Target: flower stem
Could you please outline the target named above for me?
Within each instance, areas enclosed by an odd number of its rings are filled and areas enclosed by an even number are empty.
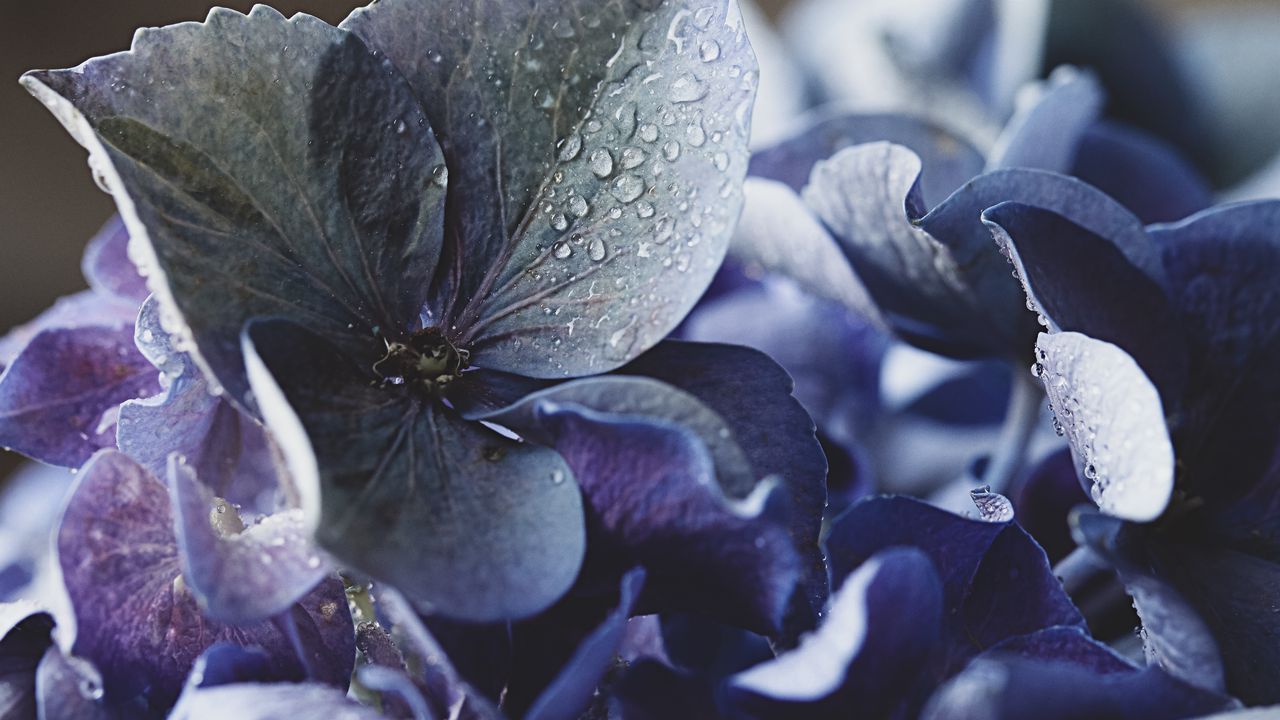
[[[1013,378],[1007,410],[997,445],[982,479],[983,484],[987,485],[995,492],[1005,492],[1024,466],[1028,449],[1039,415],[1040,407],[1043,396],[1039,384],[1025,368],[1016,365],[1012,368]]]

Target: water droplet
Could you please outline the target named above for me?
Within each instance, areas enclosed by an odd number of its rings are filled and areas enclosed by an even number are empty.
[[[709,25],[716,11],[716,7],[708,5],[696,11],[694,18],[695,25],[702,29],[706,29]]]
[[[589,166],[592,172],[599,177],[603,178],[607,177],[612,173],[613,167],[613,160],[612,156],[608,150],[604,148],[597,148],[591,155],[589,161]]]
[[[552,472],[551,479],[554,484],[558,485],[563,483],[566,477],[564,472],[560,470],[556,470]]]
[[[560,141],[558,159],[562,162],[567,162],[573,160],[580,152],[582,148],[582,139],[579,134],[575,133]]]
[[[565,215],[558,213],[551,218],[550,224],[554,230],[563,231],[568,228],[568,220]]]
[[[614,180],[611,186],[610,190],[614,197],[624,203],[628,203],[638,198],[645,190],[644,182],[638,177],[634,175],[621,175]]]
[[[585,198],[579,195],[574,195],[569,200],[567,204],[570,213],[579,218],[586,216],[589,212],[590,208]]]
[[[651,143],[657,140],[659,133],[657,126],[651,123],[647,123],[640,126],[638,133],[639,136],[642,141]]]
[[[727,153],[723,152],[718,152],[713,155],[712,161],[716,169],[722,172],[727,170],[729,163],[729,157]]]
[[[396,124],[395,129],[397,134],[404,134],[407,128],[406,123],[402,120],[398,120]]]
[[[614,113],[615,125],[619,132],[622,139],[630,138],[636,129],[637,105],[633,102],[628,102],[619,107]]]
[[[680,144],[674,140],[670,140],[664,144],[662,148],[663,156],[667,161],[674,161],[679,157],[681,150]]]
[[[553,247],[553,253],[555,257],[562,259],[570,257],[572,253],[572,248],[568,243],[561,241],[557,241]]]
[[[1031,373],[1033,377],[1040,378],[1044,375],[1044,367],[1042,363],[1036,361],[1031,367]]]
[[[706,96],[707,90],[703,83],[694,75],[686,73],[677,78],[670,86],[669,96],[674,103],[686,103],[699,100]]]
[[[643,163],[646,156],[644,151],[636,147],[627,147],[622,150],[620,163],[623,169],[632,169]]]
[[[721,49],[717,41],[713,39],[708,39],[701,44],[699,50],[700,59],[704,62],[711,62],[719,58],[721,53]]]
[[[589,257],[594,261],[598,262],[604,260],[606,255],[606,249],[602,240],[598,238],[593,238],[589,241],[587,249]]]
[[[432,182],[438,186],[443,187],[447,186],[448,180],[448,169],[446,165],[442,164],[438,164],[431,170]]]
[[[307,559],[306,563],[309,568],[314,569],[318,568],[321,564],[321,561],[319,557],[313,555]]]
[[[686,138],[689,144],[694,147],[700,147],[706,143],[706,133],[700,124],[695,123],[690,125],[686,129]]]
[[[647,218],[651,217],[656,213],[653,205],[647,202],[643,202],[638,203],[636,208],[637,216],[641,218]]]

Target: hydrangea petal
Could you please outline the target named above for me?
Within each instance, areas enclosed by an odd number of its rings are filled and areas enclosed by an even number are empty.
[[[1152,227],[1149,232],[1164,252],[1175,308],[1186,334],[1190,355],[1190,382],[1196,396],[1189,398],[1173,436],[1193,490],[1219,504],[1239,498],[1270,469],[1280,438],[1280,404],[1258,400],[1280,398],[1280,376],[1273,370],[1280,361],[1280,295],[1273,280],[1280,266],[1280,200],[1219,206],[1173,225]]]
[[[36,688],[39,706],[39,720],[114,720],[117,714],[103,701],[103,683],[101,675],[92,664],[80,658],[64,655],[57,646],[48,648],[39,664],[36,676]]]
[[[112,217],[88,243],[81,263],[82,273],[94,290],[101,294],[139,303],[149,297],[145,281],[129,258],[127,250],[130,235],[119,215]]]
[[[758,72],[734,1],[601,4],[591,0],[555,4],[462,2],[441,13],[425,13],[418,2],[385,0],[354,13],[342,24],[391,61],[413,87],[442,142],[451,176],[447,241],[437,285],[443,327],[459,327],[459,344],[471,346],[476,366],[540,377],[576,376],[608,370],[634,358],[672,330],[697,300],[721,263],[742,202],[741,183],[746,171],[749,122]],[[537,349],[559,343],[554,354]]]
[[[47,463],[77,468],[97,449],[114,445],[114,436],[104,426],[104,415],[128,399],[153,395],[158,389],[155,370],[135,349],[127,327],[90,327],[49,329],[36,336],[0,377],[0,444]]]
[[[74,70],[29,72],[22,81],[86,148],[117,202],[152,290],[186,323],[183,332],[194,338],[199,363],[243,406],[250,406],[239,337],[244,322],[257,315],[292,318],[360,356],[375,329],[404,330],[415,324],[441,246],[442,156],[411,89],[356,38],[305,14],[287,19],[260,5],[247,16],[219,7],[205,21],[140,31],[131,50],[93,60]]]
[[[1081,505],[1089,505],[1091,501],[1076,471],[1069,448],[1064,447],[1045,456],[1011,488],[1009,495],[1014,504],[1016,516],[1020,525],[1043,547],[1050,561],[1055,562],[1063,558],[1077,547],[1071,536],[1068,520],[1072,508]]]
[[[531,615],[549,606],[571,586],[580,566],[585,544],[581,500],[568,465],[551,449],[511,440],[458,414],[434,399],[419,397],[411,387],[369,385],[331,343],[285,320],[254,323],[246,333],[245,344],[254,391],[289,464],[317,542],[338,559],[399,588],[425,609],[461,620],[490,621]]]
[[[0,607],[0,716],[24,720],[36,717],[36,684],[37,666],[45,650],[52,642],[50,636],[53,626],[53,618],[30,603],[2,603]]]
[[[878,309],[837,243],[803,203],[795,191],[774,180],[749,177],[744,184],[745,206],[729,251],[732,259],[750,268],[758,268],[787,277],[809,293],[841,304],[878,326],[884,325]]]
[[[0,371],[10,365],[31,340],[44,330],[60,328],[95,327],[126,328],[132,325],[137,314],[137,304],[123,301],[91,290],[87,290],[60,298],[49,308],[32,320],[16,327],[0,338]]]
[[[1159,393],[1130,356],[1115,345],[1072,332],[1041,335],[1037,344],[1039,371],[1059,426],[1068,440],[1078,473],[1092,484],[1091,495],[1103,511],[1124,519],[1145,522],[1156,519],[1169,503],[1174,483],[1174,452],[1164,420],[1164,412]]]
[[[1187,352],[1181,324],[1173,311],[1159,276],[1149,276],[1128,260],[1125,249],[1054,212],[1015,203],[1003,203],[983,212],[983,220],[1008,256],[1023,283],[1028,301],[1044,319],[1051,331],[1074,331],[1118,346],[1128,353],[1160,390],[1161,397],[1171,411],[1180,403],[1187,377]],[[1128,249],[1128,253],[1146,255],[1156,250],[1149,237],[1135,236],[1143,241],[1141,246]],[[1128,216],[1127,212],[1110,202],[1100,204],[1091,212],[1098,214],[1109,212]]]
[[[618,558],[609,564],[642,565],[649,573],[642,607],[646,610],[690,610],[717,617],[764,634],[778,632],[799,571],[799,562],[785,523],[785,492],[775,480],[765,480],[743,499],[726,498],[717,479],[722,470],[698,435],[662,416],[597,411],[575,401],[573,384],[611,382],[603,379],[577,381],[530,400],[535,423],[575,472],[589,508],[589,525],[599,533],[599,549]],[[656,382],[635,379],[624,392],[653,394]],[[726,606],[725,596],[741,599]]]
[[[1019,167],[1066,173],[1073,167],[1082,136],[1100,114],[1104,99],[1102,88],[1091,74],[1063,66],[1055,70],[1041,86],[1032,88],[1038,95],[1024,104],[1009,122],[988,157],[987,167],[991,169]]]
[[[929,208],[943,200],[962,185],[981,172],[984,161],[982,155],[964,137],[935,123],[907,114],[852,113],[827,110],[817,112],[804,127],[782,141],[753,153],[749,169],[751,176],[779,181],[799,193],[808,182],[814,165],[848,147],[873,142],[883,141],[906,147],[920,157],[923,169],[920,181],[922,197]]]
[[[171,456],[167,476],[175,520],[175,529],[185,580],[207,616],[220,622],[242,625],[268,619],[285,611],[309,592],[331,572],[329,565],[320,555],[310,540],[301,510],[282,510],[245,527],[235,507],[214,496],[198,479],[194,469],[178,456]]]
[[[1081,139],[1070,174],[1098,188],[1121,203],[1146,223],[1174,222],[1213,205],[1213,197],[1206,183],[1189,163],[1170,146],[1160,140],[1117,122],[1103,121],[1092,125]]]
[[[823,626],[806,638],[798,648],[730,678],[729,703],[753,717],[771,718],[835,716],[851,710],[877,717],[889,717],[908,710],[918,699],[929,653],[937,643],[944,610],[941,583],[927,555],[911,548],[895,548],[876,553],[848,578],[834,597]]]
[[[94,663],[102,671],[108,700],[117,703],[131,702],[141,694],[152,708],[166,708],[177,698],[183,679],[200,653],[219,640],[264,648],[282,674],[300,678],[305,672],[290,641],[269,622],[238,626],[223,625],[202,616],[194,596],[184,586],[166,487],[121,453],[107,450],[96,455],[83,469],[58,534],[57,549],[67,591],[76,614],[76,636],[72,652]],[[342,585],[336,579],[327,581],[288,611],[300,636],[300,644],[317,679],[345,688],[354,662],[354,637]]]
[[[372,708],[348,700],[343,692],[330,686],[318,683],[238,683],[197,690],[191,693],[182,706],[182,713],[171,720],[219,720],[229,717],[245,720],[275,720],[282,717],[294,718],[298,720],[381,720],[384,716]]]

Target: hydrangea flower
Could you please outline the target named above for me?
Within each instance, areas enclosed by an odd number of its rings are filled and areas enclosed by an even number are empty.
[[[1204,687],[1224,688],[1251,704],[1276,700],[1273,614],[1258,601],[1272,592],[1277,558],[1274,551],[1275,450],[1280,439],[1274,373],[1280,318],[1271,274],[1280,257],[1275,231],[1280,203],[1259,202],[1216,207],[1179,222],[1126,233],[1096,233],[1083,228],[1076,214],[1059,214],[1012,203],[989,209],[983,216],[1006,246],[1031,301],[1049,327],[1039,338],[1036,368],[1071,447],[1075,468],[1105,515],[1082,515],[1075,522],[1077,537],[1117,568],[1142,619],[1147,655],[1173,673]],[[1077,208],[1078,213],[1119,218],[1125,212],[1112,204]]]

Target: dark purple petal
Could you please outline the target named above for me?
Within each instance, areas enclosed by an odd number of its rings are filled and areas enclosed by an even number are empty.
[[[339,690],[329,685],[310,683],[243,683],[217,686],[193,691],[184,700],[180,713],[171,716],[171,720],[223,720],[230,717],[239,720],[279,720],[286,717],[295,720],[383,720],[384,716],[372,708],[352,702]]]
[[[1010,659],[1000,660],[983,658],[938,690],[921,717],[927,720],[1018,720],[1031,717],[1049,720],[1072,720],[1080,718],[1122,718],[1136,720],[1178,720],[1239,706],[1223,695],[1182,683],[1154,666],[1128,672],[1098,673],[1070,662],[1046,660]]]
[[[1007,364],[995,361],[989,361],[975,364],[941,381],[911,401],[901,412],[951,426],[986,427],[998,426],[1007,414],[1008,402],[1013,380]]]
[[[1149,275],[1129,258],[1140,258],[1147,264],[1159,250],[1145,233],[1112,239],[1101,237],[1055,212],[1013,203],[1003,203],[985,211],[982,218],[1010,260],[1023,284],[1029,304],[1035,308],[1051,331],[1076,331],[1116,345],[1129,353],[1160,390],[1171,414],[1181,401],[1187,374],[1187,356],[1183,330],[1162,284],[1164,272]],[[1132,219],[1128,212],[1099,195],[1089,213],[1098,216],[1113,214],[1119,219]]]
[[[271,443],[259,422],[239,411],[223,397],[216,395],[191,357],[176,348],[172,337],[161,327],[159,302],[153,297],[144,302],[135,327],[135,341],[141,351],[161,372],[161,384],[168,383],[162,395],[127,402],[120,408],[116,437],[118,447],[159,479],[168,475],[168,457],[172,452],[183,456],[205,486],[209,487],[215,495],[258,515],[275,511],[279,487],[277,462]]]
[[[614,696],[625,720],[666,720],[670,718],[679,718],[691,720],[722,720],[728,716],[717,704],[715,683],[704,676],[680,672],[654,660],[644,659],[629,668],[614,689]]]
[[[1165,415],[1159,392],[1129,355],[1117,346],[1074,332],[1041,335],[1037,344],[1037,371],[1045,386],[1057,424],[1068,440],[1077,472],[1092,484],[1090,495],[1104,512],[1126,519],[1147,523],[1159,517],[1169,503],[1174,486],[1174,450],[1165,425]]]
[[[839,303],[877,327],[884,327],[884,321],[866,289],[835,240],[803,202],[795,191],[779,182],[750,176],[744,184],[745,206],[730,246],[730,261],[754,272],[769,272],[788,278],[809,294]],[[714,296],[708,292],[702,303]]]
[[[434,304],[444,328],[457,326],[461,345],[471,346],[475,366],[546,378],[583,375],[607,370],[627,362],[663,338],[693,306],[721,262],[742,203],[741,182],[747,167],[747,132],[758,72],[734,2],[605,3],[583,0],[555,4],[460,2],[439,13],[424,12],[420,2],[386,0],[353,13],[343,24],[394,65],[410,83],[441,142],[451,176],[446,241]]]
[[[1273,370],[1280,364],[1280,298],[1274,279],[1280,268],[1280,201],[1262,201],[1213,208],[1174,225],[1151,227],[1151,235],[1163,249],[1175,308],[1187,339],[1190,355],[1189,387],[1194,389],[1173,432],[1189,488],[1217,504],[1227,503],[1243,495],[1271,466],[1280,436],[1280,375]]]
[[[1100,114],[1104,99],[1103,91],[1093,76],[1068,67],[1057,68],[1038,90],[1039,95],[1034,102],[1021,109],[1009,122],[988,159],[988,169],[1021,167],[1067,174],[1074,165],[1082,136]]]
[[[786,491],[776,478],[763,481],[741,499],[734,498],[714,454],[696,433],[670,420],[671,409],[684,405],[693,408],[697,401],[653,380],[637,378],[597,378],[566,384],[526,400],[536,424],[573,470],[586,500],[594,561],[611,568],[643,565],[649,575],[641,605],[643,612],[681,610],[698,612],[765,634],[778,633],[801,567],[786,525]],[[662,414],[637,412],[634,406],[653,398],[666,405]],[[739,484],[752,476],[729,476]]]
[[[907,497],[881,497],[860,502],[835,521],[826,543],[834,577],[858,565],[882,549],[895,546],[916,547],[931,559],[942,582],[944,601],[943,646],[931,656],[932,670],[939,680],[951,674],[981,650],[1007,638],[1058,625],[1084,627],[1084,622],[1050,569],[1043,551],[1016,523],[976,521],[960,517]]]
[[[645,571],[636,568],[623,577],[618,605],[591,634],[580,643],[573,655],[523,716],[527,720],[571,720],[580,716],[590,703],[597,686],[615,661],[633,605],[639,596],[644,584]]]
[[[1072,516],[1073,532],[1078,542],[1094,551],[1116,568],[1142,624],[1144,652],[1148,660],[1172,675],[1197,686],[1220,691],[1225,687],[1225,656],[1206,621],[1183,593],[1166,579],[1157,575],[1152,564],[1152,547],[1143,528],[1094,512],[1079,512]]]
[[[247,319],[266,315],[293,319],[326,336],[356,358],[376,353],[375,329],[394,334],[415,327],[441,247],[444,160],[411,88],[356,38],[305,14],[288,19],[261,5],[247,15],[216,8],[204,23],[187,23],[138,33],[131,50],[92,60],[73,70],[28,72],[24,85],[61,118],[79,118],[70,131],[87,149],[118,204],[139,258],[165,308],[188,327],[202,364],[237,403],[250,406],[239,335]]]
[[[371,385],[328,341],[286,321],[253,323],[246,332],[245,343],[253,389],[273,436],[282,448],[300,492],[307,525],[320,545],[337,559],[401,590],[424,610],[461,620],[485,622],[530,616],[553,604],[574,583],[585,547],[581,497],[566,463],[552,449],[515,441],[479,423],[467,421],[435,398],[424,398],[412,387]]]
[[[1093,185],[1117,200],[1146,223],[1173,222],[1209,207],[1214,202],[1209,188],[1193,167],[1174,149],[1163,141],[1120,123],[1105,121],[1094,124],[1086,131],[1077,150],[1074,166],[1069,174]]]
[[[709,621],[705,617],[684,613],[664,613],[660,620],[661,641],[666,663],[675,668],[713,678],[722,678],[745,670],[760,663],[773,659],[776,651],[767,638],[743,629]]]
[[[817,541],[827,497],[824,479],[828,467],[815,433],[814,424],[793,394],[794,383],[785,370],[762,352],[731,345],[672,341],[661,344],[621,370],[656,378],[693,395],[723,419],[757,477],[779,477],[790,501],[790,533],[802,563],[803,606],[809,611],[791,618],[799,626],[789,628],[787,635],[812,628],[815,613],[825,604],[828,591],[826,575]],[[705,442],[711,434],[708,430],[700,433]],[[875,347],[880,343],[878,338],[869,341]],[[857,362],[855,357],[844,362]]]
[[[82,469],[78,485],[67,508],[57,541],[60,564],[78,626],[72,652],[94,663],[102,671],[108,700],[120,704],[142,695],[151,709],[163,709],[173,702],[196,658],[216,641],[262,647],[280,675],[298,679],[306,673],[288,638],[269,621],[241,626],[224,625],[203,617],[193,594],[184,585],[167,489],[121,453],[103,450]],[[289,611],[308,665],[317,679],[345,689],[354,661],[353,631],[342,584],[335,579],[326,581]]]
[[[1069,662],[1102,675],[1113,673],[1136,671],[1137,667],[1105,645],[1089,637],[1085,631],[1077,627],[1051,627],[1028,634],[1011,637],[993,646],[985,652],[985,656],[1016,656],[1024,658]]]
[[[839,717],[853,711],[871,717],[903,717],[919,706],[928,687],[928,657],[939,641],[944,611],[942,585],[928,557],[915,549],[895,548],[875,554],[845,581],[834,597],[823,625],[792,651],[729,679],[728,704],[752,718]]]
[[[123,713],[115,711],[103,701],[103,685],[102,676],[92,663],[80,658],[65,655],[57,646],[48,648],[39,664],[36,675],[36,688],[38,699],[40,720],[114,720]]]
[[[127,250],[129,233],[120,217],[116,215],[109,220],[88,243],[81,263],[82,273],[94,290],[104,295],[112,296],[138,304],[149,296],[145,281],[129,258]]]
[[[879,141],[889,142],[908,148],[922,159],[921,192],[926,204],[932,207],[982,171],[984,162],[981,154],[963,137],[935,123],[908,114],[854,114],[828,110],[816,113],[805,126],[787,139],[753,153],[749,168],[749,175],[782,182],[798,193],[808,182],[814,165],[848,147]]]
[[[27,720],[36,718],[36,683],[37,667],[43,654],[52,642],[50,634],[54,624],[52,616],[29,603],[0,603],[0,717]]]
[[[1049,559],[1054,562],[1063,558],[1076,547],[1071,535],[1068,519],[1071,510],[1080,505],[1088,505],[1093,502],[1086,493],[1078,476],[1068,448],[1061,448],[1045,457],[1011,488],[1009,495],[1014,504],[1017,521],[1044,548]]]
[[[44,330],[60,328],[95,327],[127,328],[132,326],[138,312],[137,304],[123,301],[92,291],[83,291],[57,299],[53,305],[31,321],[16,327],[0,338],[0,371],[9,366],[33,338]]]
[[[329,563],[322,558],[310,539],[301,510],[284,510],[265,517],[246,527],[236,508],[202,485],[193,468],[176,455],[171,456],[167,476],[184,579],[207,617],[225,623],[243,625],[269,619],[285,611],[309,592],[332,572]]]
[[[49,329],[36,336],[0,377],[0,444],[47,463],[77,468],[99,448],[114,446],[114,433],[109,431],[114,418],[107,414],[127,399],[152,396],[159,390],[156,371],[134,347],[129,326],[99,327],[68,329]]]

